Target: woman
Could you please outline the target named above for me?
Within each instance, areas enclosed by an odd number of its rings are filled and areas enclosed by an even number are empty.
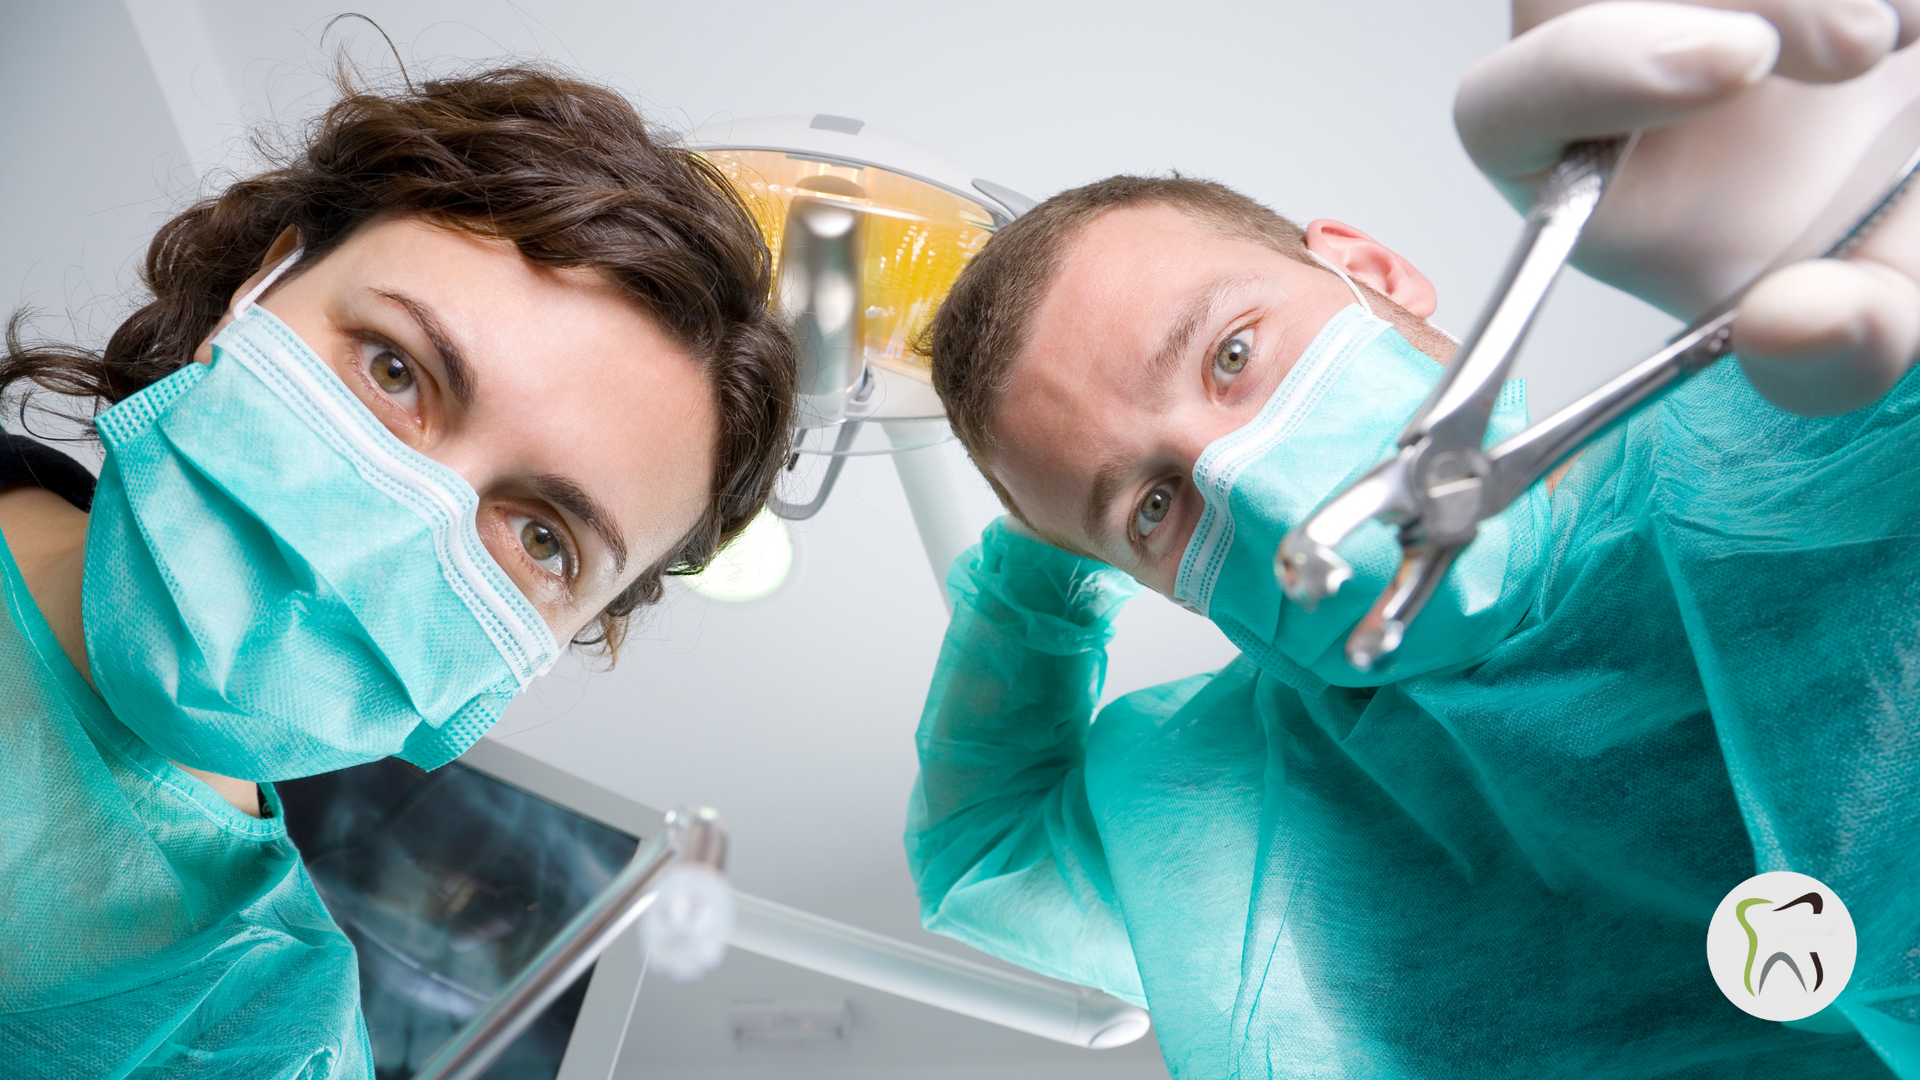
[[[785,450],[793,366],[792,342],[768,311],[769,255],[739,197],[696,156],[664,145],[617,94],[536,69],[508,68],[387,95],[352,91],[319,119],[301,156],[194,206],[158,232],[144,268],[152,295],[101,352],[23,345],[16,318],[0,373],[0,391],[38,387],[97,400],[105,461],[97,489],[75,464],[10,435],[0,500],[0,697],[10,709],[0,737],[11,774],[0,801],[0,1058],[10,1075],[371,1076],[351,946],[329,919],[286,836],[271,783],[393,755],[431,769],[462,753],[567,642],[616,648],[628,613],[661,595],[663,574],[700,567],[759,511]]]

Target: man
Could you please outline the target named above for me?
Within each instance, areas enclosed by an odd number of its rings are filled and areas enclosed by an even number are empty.
[[[1340,644],[1394,567],[1391,532],[1363,530],[1346,549],[1359,578],[1313,613],[1285,602],[1272,578],[1272,550],[1287,527],[1382,457],[1449,357],[1452,343],[1425,324],[1434,287],[1404,259],[1356,228],[1324,220],[1301,228],[1217,184],[1120,176],[1054,197],[997,235],[963,275],[933,328],[934,375],[955,430],[1011,511],[949,575],[957,607],[919,733],[922,768],[907,835],[927,925],[1017,963],[1147,1004],[1175,1076],[1920,1076],[1920,901],[1904,895],[1920,870],[1920,727],[1911,689],[1920,517],[1902,482],[1920,448],[1920,384],[1905,380],[1873,406],[1819,421],[1772,409],[1730,364],[1712,370],[1584,453],[1552,492],[1543,484],[1483,529],[1392,658],[1370,673],[1346,665]],[[1810,873],[1842,895],[1859,929],[1859,964],[1836,1006],[1791,1027],[1746,1016],[1721,997],[1703,960],[1706,924],[1722,895],[1761,868]],[[1908,248],[1879,248],[1853,268],[1884,292],[1807,307],[1805,281],[1743,323],[1756,382],[1810,413],[1870,403],[1910,365]],[[1140,582],[1217,622],[1244,652],[1224,670],[1126,696],[1095,716],[1113,615]],[[1597,235],[1676,295],[1729,270],[1712,243],[1651,245],[1616,205]],[[1724,99],[1812,49],[1772,49],[1757,68],[1739,28],[1723,40],[1694,34],[1692,105]],[[1461,125],[1474,146],[1474,90],[1542,47],[1530,34],[1468,81]],[[1516,389],[1495,413],[1496,436],[1523,422]],[[1586,31],[1626,6],[1604,5],[1563,17]]]

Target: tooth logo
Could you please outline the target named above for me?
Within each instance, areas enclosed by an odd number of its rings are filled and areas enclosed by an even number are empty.
[[[1789,1021],[1807,1018],[1829,1006],[1845,987],[1853,971],[1857,947],[1854,924],[1839,897],[1815,878],[1780,870],[1751,877],[1726,895],[1709,924],[1706,943],[1709,966],[1721,991],[1736,1007],[1766,1020]]]

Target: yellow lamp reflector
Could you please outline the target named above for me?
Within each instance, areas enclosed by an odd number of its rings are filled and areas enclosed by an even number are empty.
[[[691,590],[710,599],[725,602],[744,602],[763,598],[778,590],[790,576],[794,562],[794,546],[784,521],[764,509],[733,542],[719,552],[704,572],[680,579]]]
[[[701,151],[744,195],[773,253],[777,277],[788,207],[795,196],[845,203],[867,212],[867,232],[862,264],[862,294],[866,303],[861,338],[866,360],[925,381],[931,378],[926,361],[911,350],[914,336],[922,331],[969,259],[985,245],[994,227],[994,217],[983,204],[924,181],[872,165],[858,165],[774,150],[717,148]]]

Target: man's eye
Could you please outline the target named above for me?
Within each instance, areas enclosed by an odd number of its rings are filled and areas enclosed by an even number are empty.
[[[1224,342],[1217,351],[1214,361],[1214,380],[1217,388],[1224,390],[1245,367],[1252,356],[1253,349],[1251,332],[1243,331]]]
[[[405,397],[416,388],[416,380],[411,364],[389,347],[372,343],[362,346],[369,374],[375,383],[386,393],[395,397]]]
[[[565,548],[556,530],[539,520],[528,518],[521,519],[518,531],[519,541],[531,560],[544,569],[558,577],[566,577],[566,555]]]
[[[1173,486],[1169,483],[1163,483],[1152,489],[1141,502],[1136,512],[1135,529],[1138,536],[1144,539],[1166,518],[1171,508],[1174,495]]]

